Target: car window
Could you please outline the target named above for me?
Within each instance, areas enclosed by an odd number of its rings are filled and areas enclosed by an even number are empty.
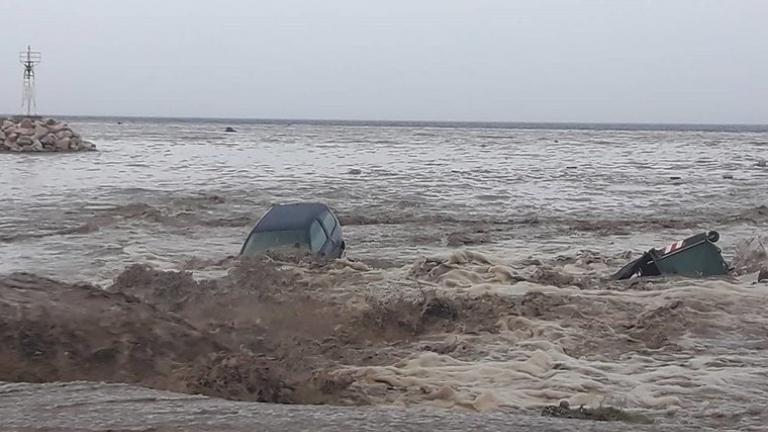
[[[327,239],[326,235],[323,229],[318,221],[313,221],[310,227],[310,243],[311,251],[314,253],[318,253],[325,243]]]
[[[251,256],[260,254],[268,250],[285,249],[309,249],[306,233],[302,230],[283,230],[279,231],[254,232],[249,238],[243,250],[243,255]]]
[[[326,212],[322,215],[321,220],[323,225],[326,229],[327,234],[329,235],[333,234],[334,230],[336,226],[336,221],[333,215],[329,212]]]

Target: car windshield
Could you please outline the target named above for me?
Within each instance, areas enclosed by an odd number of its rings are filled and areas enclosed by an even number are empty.
[[[243,250],[243,255],[249,256],[261,254],[266,251],[284,250],[288,249],[309,250],[306,231],[302,230],[283,230],[281,231],[254,232],[249,238]]]

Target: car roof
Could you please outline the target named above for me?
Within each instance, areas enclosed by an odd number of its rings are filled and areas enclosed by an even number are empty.
[[[259,232],[303,229],[309,226],[311,222],[324,212],[330,210],[325,204],[317,203],[294,203],[274,206],[263,216],[254,229],[255,232]]]

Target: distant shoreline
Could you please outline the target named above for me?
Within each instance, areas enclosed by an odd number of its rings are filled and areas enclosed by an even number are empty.
[[[503,122],[469,121],[426,121],[404,120],[350,120],[328,119],[279,119],[200,117],[163,117],[141,116],[106,116],[84,115],[52,115],[43,116],[74,121],[106,121],[168,123],[197,123],[202,122],[228,124],[299,125],[378,127],[417,127],[440,128],[514,129],[563,130],[615,130],[638,131],[691,131],[714,132],[768,132],[768,124],[701,124],[657,123],[596,123],[574,122]],[[11,115],[0,115],[1,119]]]

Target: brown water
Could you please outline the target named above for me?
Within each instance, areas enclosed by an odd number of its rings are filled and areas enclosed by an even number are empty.
[[[238,134],[222,134],[224,125],[215,122],[81,121],[74,125],[99,145],[100,153],[70,155],[4,155],[0,160],[0,273],[30,272],[35,274],[6,276],[0,284],[0,301],[5,317],[1,335],[13,348],[0,355],[0,372],[7,381],[107,380],[243,400],[342,405],[406,406],[429,409],[408,414],[411,423],[442,411],[537,416],[543,407],[565,400],[572,406],[612,406],[648,417],[661,427],[757,430],[765,423],[768,353],[768,284],[756,284],[757,271],[766,260],[760,237],[768,223],[766,168],[759,166],[768,137],[766,132],[462,128],[266,124],[238,124]],[[241,262],[232,258],[248,230],[271,203],[303,199],[325,201],[336,209],[344,225],[350,258],[325,266],[293,262]],[[667,279],[635,283],[610,282],[607,277],[633,254],[709,229],[719,230],[725,256],[738,267],[733,276],[706,280]],[[112,397],[115,387],[73,385],[72,392],[97,399]],[[353,415],[334,407],[307,408],[306,417]],[[222,408],[216,400],[189,399],[190,404]],[[44,400],[68,397],[66,385]],[[53,387],[23,387],[44,396]],[[189,273],[165,273],[131,264]],[[476,420],[455,417],[468,428]],[[175,407],[184,418],[184,397]],[[68,285],[83,281],[100,287]],[[13,391],[0,397],[15,401]]]

